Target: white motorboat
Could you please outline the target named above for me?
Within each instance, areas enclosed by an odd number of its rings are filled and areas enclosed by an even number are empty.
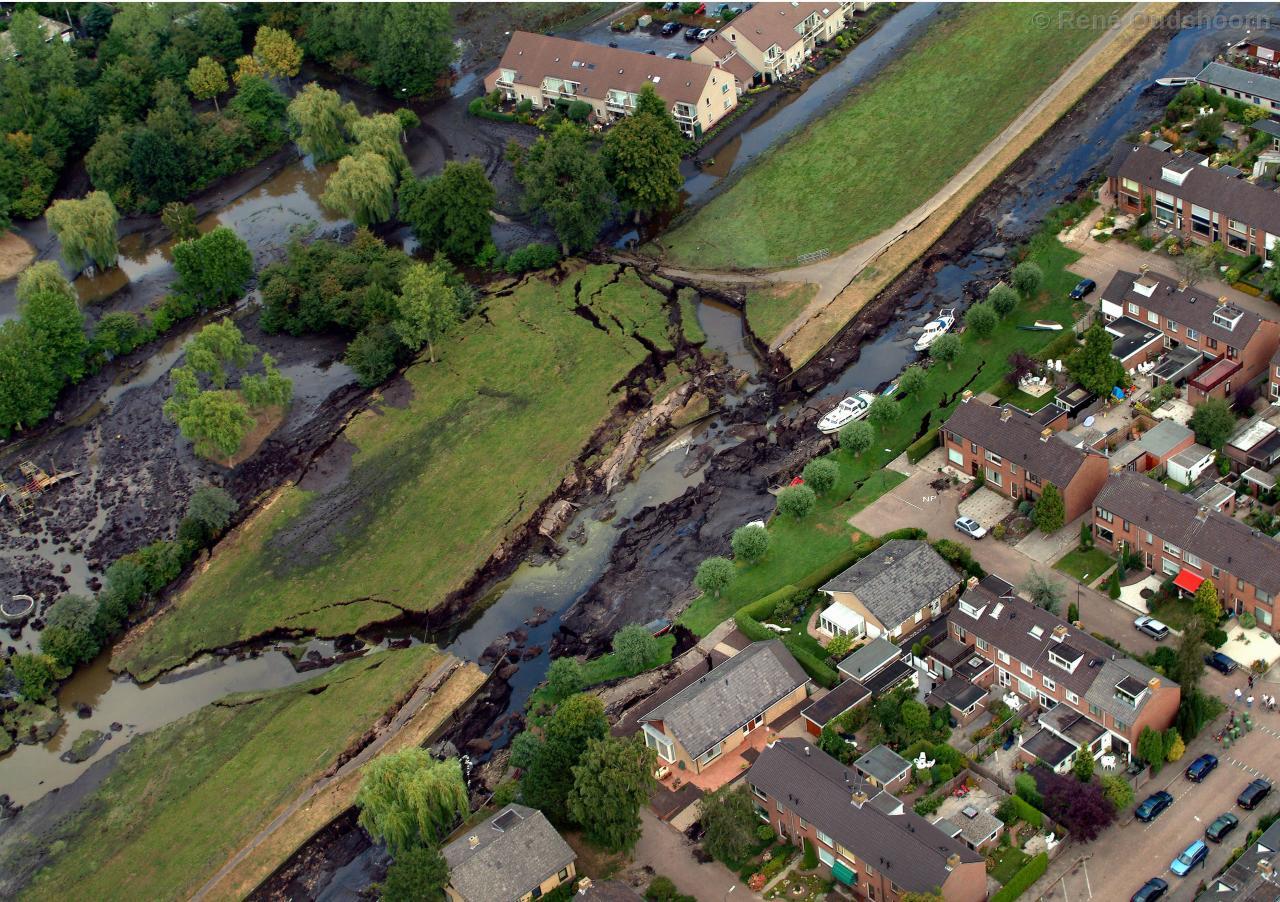
[[[846,425],[866,416],[875,397],[870,391],[858,390],[851,396],[845,398],[834,408],[821,418],[818,424],[819,431],[824,434],[829,434],[837,432]]]
[[[917,339],[914,346],[916,351],[925,351],[940,337],[947,332],[956,324],[955,308],[948,308],[941,311],[937,317],[926,324],[922,333]]]

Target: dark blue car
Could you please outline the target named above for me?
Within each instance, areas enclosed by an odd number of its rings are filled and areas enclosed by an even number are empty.
[[[1174,799],[1172,795],[1166,791],[1160,790],[1143,801],[1137,808],[1135,813],[1137,818],[1144,822],[1150,822],[1173,803]]]
[[[1164,896],[1169,887],[1168,883],[1163,879],[1156,877],[1148,880],[1131,898],[1131,902],[1154,902]]]
[[[1187,778],[1195,782],[1200,782],[1218,766],[1218,759],[1213,754],[1203,754],[1193,761],[1187,768],[1185,773]]]
[[[1229,675],[1237,669],[1239,665],[1238,662],[1221,652],[1214,652],[1205,656],[1204,660],[1205,664],[1225,675]]]

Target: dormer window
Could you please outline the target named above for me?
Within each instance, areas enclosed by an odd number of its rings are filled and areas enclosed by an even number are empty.
[[[1151,298],[1158,284],[1157,280],[1145,276],[1138,279],[1133,282],[1133,291],[1145,297]]]
[[[1069,672],[1073,673],[1083,658],[1083,653],[1064,642],[1060,642],[1057,646],[1049,651],[1048,656],[1051,663]]]
[[[985,610],[985,605],[981,606],[976,606],[966,599],[962,598],[959,603],[959,609],[967,615],[975,619],[980,618]]]
[[[1217,308],[1213,315],[1214,324],[1228,330],[1233,330],[1235,326],[1241,319],[1243,312],[1241,309],[1232,305],[1224,305]]]
[[[1033,625],[1029,631],[1029,635],[1033,638],[1037,640],[1041,639],[1044,634],[1044,628],[1039,625]]]
[[[1161,174],[1162,179],[1175,185],[1182,186],[1191,168],[1181,172],[1166,166],[1162,167]]]
[[[1130,676],[1126,676],[1116,686],[1114,695],[1116,699],[1136,708],[1143,694],[1146,690],[1146,684]]]

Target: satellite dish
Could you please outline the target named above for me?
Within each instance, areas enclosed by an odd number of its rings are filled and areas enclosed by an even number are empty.
[[[1092,427],[1095,421],[1095,417],[1092,415],[1088,415],[1083,422],[1084,427]]]

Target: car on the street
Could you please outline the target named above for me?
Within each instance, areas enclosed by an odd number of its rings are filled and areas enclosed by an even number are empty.
[[[1137,630],[1149,636],[1156,641],[1161,641],[1167,637],[1169,633],[1169,628],[1163,623],[1148,615],[1144,615],[1139,617],[1134,621],[1134,625]]]
[[[1154,902],[1164,896],[1169,887],[1168,883],[1163,879],[1156,877],[1148,880],[1131,898],[1130,902]]]
[[[677,52],[671,52],[666,55],[668,59],[683,60],[689,59],[688,55],[683,53]]]
[[[1246,810],[1253,810],[1269,795],[1272,789],[1272,785],[1268,780],[1259,778],[1250,782],[1237,798],[1237,803]]]
[[[1234,659],[1221,652],[1213,652],[1205,656],[1204,661],[1206,665],[1218,671],[1224,675],[1229,675],[1237,669],[1240,665]]]
[[[1195,867],[1202,864],[1206,861],[1208,853],[1208,845],[1202,840],[1197,839],[1190,844],[1181,854],[1174,859],[1170,866],[1170,870],[1177,876],[1185,876]]]
[[[1186,768],[1185,775],[1188,779],[1194,782],[1201,782],[1218,766],[1218,759],[1214,755],[1205,753],[1199,756]]]
[[[684,33],[684,39],[690,41],[697,40],[698,35],[703,29],[696,25],[686,29]]]
[[[711,28],[704,28],[697,34],[697,41],[701,43],[706,41],[715,34],[715,29]]]
[[[1078,300],[1082,299],[1094,291],[1097,287],[1095,281],[1089,278],[1085,278],[1078,282],[1070,293],[1070,298],[1074,300]]]
[[[1205,829],[1205,837],[1218,844],[1239,825],[1239,818],[1231,812],[1225,812],[1219,816]]]
[[[1138,819],[1144,822],[1149,822],[1153,820],[1174,802],[1174,798],[1169,792],[1162,790],[1156,792],[1140,803],[1136,810],[1135,815]]]
[[[954,525],[957,530],[975,539],[981,539],[986,535],[987,531],[980,523],[971,517],[961,516],[954,521]]]
[[[681,27],[680,23],[675,21],[665,22],[660,30],[661,35],[665,37],[669,37],[679,32]]]

